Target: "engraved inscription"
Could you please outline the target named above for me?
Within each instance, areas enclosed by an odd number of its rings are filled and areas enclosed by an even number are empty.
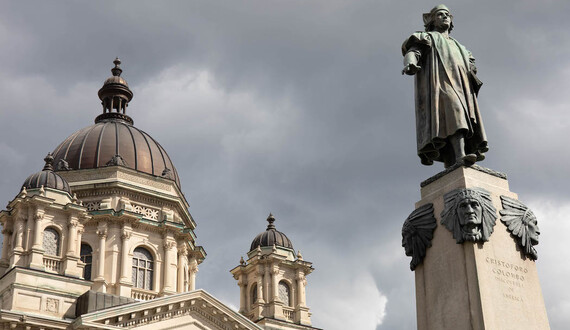
[[[494,277],[496,281],[502,283],[502,286],[507,290],[502,292],[502,295],[505,299],[516,302],[523,302],[523,299],[520,294],[519,290],[523,290],[525,287],[525,282],[528,271],[526,267],[521,266],[501,260],[488,257],[486,257],[485,261],[492,266],[491,271],[495,275]]]

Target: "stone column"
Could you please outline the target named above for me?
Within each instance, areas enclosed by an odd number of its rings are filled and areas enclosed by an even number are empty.
[[[37,210],[35,214],[34,215],[35,224],[34,228],[33,243],[33,248],[42,250],[43,252],[42,239],[42,222],[44,215],[44,214],[43,210]]]
[[[178,275],[177,292],[183,292],[186,290],[185,285],[185,265],[184,260],[187,260],[187,257],[188,253],[187,248],[185,244],[182,244],[179,249],[178,254]]]
[[[193,291],[196,290],[196,274],[198,271],[198,265],[197,261],[195,257],[190,258],[189,271],[189,291]]]
[[[297,284],[298,306],[301,307],[306,307],[305,304],[305,288],[306,280],[303,272],[302,271],[298,271],[296,276]]]
[[[130,271],[130,267],[132,264],[132,260],[129,256],[129,244],[132,233],[130,225],[124,224],[121,233],[121,248],[120,261],[121,265],[120,272],[120,277],[118,285],[118,294],[122,296],[131,297],[132,281],[132,275]]]
[[[132,276],[129,276],[129,267],[131,263],[129,259],[129,246],[128,244],[132,233],[129,228],[124,226],[121,235],[121,269],[120,282],[125,283],[130,283],[132,280]]]
[[[76,249],[77,231],[78,222],[76,218],[74,217],[70,217],[70,220],[68,226],[68,244],[66,256],[77,257],[79,253],[76,253]]]
[[[297,288],[297,304],[295,308],[295,315],[294,319],[296,323],[303,325],[311,325],[310,314],[309,309],[306,305],[305,288],[307,284],[306,276],[304,271],[299,269],[296,276]]]
[[[6,271],[9,267],[9,261],[8,259],[10,247],[11,231],[4,228],[2,231],[3,237],[2,252],[0,262],[0,276],[2,276]]]
[[[34,215],[34,230],[32,247],[32,251],[30,259],[30,268],[41,270],[44,270],[43,261],[43,256],[44,252],[43,247],[43,237],[42,235],[44,211],[43,209],[37,209]]]
[[[12,231],[9,230],[5,228],[2,230],[3,238],[2,255],[1,260],[7,262],[9,249],[9,244],[11,240]]]
[[[80,256],[81,249],[82,237],[83,232],[84,234],[84,229],[83,225],[79,225],[77,228],[76,234],[77,236],[76,246],[76,250]]]
[[[76,252],[77,227],[79,223],[76,217],[70,216],[68,225],[67,242],[67,250],[65,254],[64,265],[63,263],[65,276],[81,277],[82,273],[80,268],[78,267],[79,255],[78,251]]]
[[[172,273],[172,269],[171,265],[174,251],[173,247],[177,244],[174,242],[169,240],[169,236],[166,236],[163,244],[164,248],[164,264],[163,279],[164,277],[163,284],[162,293],[174,293],[173,284],[173,278],[177,275]]]
[[[243,273],[241,273],[237,279],[238,279],[238,285],[240,288],[240,304],[239,313],[245,313],[246,309],[246,305],[247,283],[246,279]]]
[[[285,320],[284,312],[283,311],[283,306],[286,305],[280,301],[279,296],[279,288],[278,284],[280,279],[278,276],[280,272],[279,273],[279,268],[276,264],[272,266],[271,276],[272,290],[271,299],[272,313],[271,313],[274,318],[281,320]]]
[[[263,264],[262,264],[257,267],[259,267],[257,271],[257,286],[256,284],[257,292],[257,301],[254,303],[265,303],[264,297],[264,293],[262,289],[263,287],[263,277],[264,273]]]
[[[14,250],[23,251],[23,235],[24,229],[23,227],[24,219],[22,216],[18,215],[15,222],[14,226],[15,230],[14,230],[16,237],[15,241]]]
[[[272,297],[271,301],[274,302],[275,302],[279,301],[278,290],[278,281],[277,276],[279,273],[279,269],[276,267],[275,266],[272,270],[271,274],[272,292]]]
[[[96,278],[94,280],[94,290],[105,293],[106,292],[105,269],[106,246],[107,228],[107,224],[104,222],[100,222],[97,228],[97,234],[99,238],[99,249],[98,253],[97,274]]]
[[[272,278],[271,276],[270,278],[271,267],[271,263],[270,265],[269,263],[264,265],[265,271],[264,275],[263,284],[264,299],[266,302],[270,302],[274,300],[272,298],[271,300],[270,289],[270,282]]]

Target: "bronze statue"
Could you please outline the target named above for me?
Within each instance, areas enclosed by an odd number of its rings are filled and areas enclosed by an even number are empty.
[[[455,190],[444,195],[444,209],[441,214],[441,224],[451,231],[457,243],[461,243],[465,241],[478,242],[488,241],[496,222],[496,210],[492,203],[491,196],[489,192],[481,188],[464,188]]]
[[[484,153],[488,150],[486,137],[476,97],[482,83],[476,76],[477,71],[472,54],[461,44],[448,35],[454,27],[449,9],[444,5],[438,5],[428,13],[422,14],[426,32],[415,32],[402,44],[402,52],[404,56],[404,68],[401,74],[415,75],[415,97],[417,140],[418,154],[423,165],[432,165],[434,161],[444,162],[444,166],[448,167],[457,163],[470,165],[485,158]]]

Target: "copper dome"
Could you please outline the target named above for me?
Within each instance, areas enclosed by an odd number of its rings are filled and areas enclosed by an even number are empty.
[[[274,216],[271,213],[267,219],[269,223],[266,230],[255,237],[251,244],[250,251],[255,250],[258,246],[261,247],[273,246],[273,245],[291,249],[294,250],[292,243],[289,239],[283,232],[277,231],[275,225],[272,224],[275,220]]]
[[[59,190],[64,191],[71,194],[70,186],[69,186],[68,182],[59,175],[53,171],[53,166],[52,166],[54,159],[51,153],[47,153],[49,154],[44,158],[45,165],[42,171],[33,174],[28,177],[24,182],[22,188],[30,189],[34,189],[43,187],[46,188],[50,188]]]
[[[180,188],[180,181],[176,170],[170,158],[162,146],[146,133],[126,122],[116,119],[108,119],[77,131],[64,140],[54,151],[54,161],[56,165],[56,171],[70,169],[74,170],[98,168],[113,165],[121,165],[156,176],[173,179]]]
[[[75,132],[62,142],[54,151],[54,162],[56,166],[56,171],[67,170],[90,169],[114,165],[125,166],[149,174],[173,180],[180,188],[180,181],[176,170],[166,151],[149,135],[133,126],[133,120],[126,113],[126,109],[133,96],[125,79],[120,76],[122,72],[120,66],[121,62],[117,57],[114,62],[115,66],[111,71],[113,75],[105,81],[98,94],[102,102],[103,112],[95,120],[95,124]]]

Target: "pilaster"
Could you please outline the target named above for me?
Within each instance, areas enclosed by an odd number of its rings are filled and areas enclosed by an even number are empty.
[[[171,233],[167,233],[169,234],[164,235],[163,243],[164,251],[163,279],[163,286],[161,292],[162,295],[175,293],[175,287],[173,283],[173,278],[175,278],[176,274],[173,270],[173,261],[176,262],[176,251],[174,248],[176,245]]]
[[[132,234],[132,229],[130,225],[124,224],[122,228],[121,235],[121,260],[120,277],[118,285],[118,294],[122,296],[131,297],[132,281],[131,271],[132,260],[129,255],[129,247],[130,241]]]
[[[38,208],[34,215],[34,227],[33,240],[31,252],[30,257],[30,268],[40,270],[44,270],[43,259],[44,250],[42,245],[43,241],[42,233],[43,225],[43,218],[45,213],[43,209]]]
[[[66,276],[81,277],[81,273],[79,267],[78,269],[79,254],[76,248],[77,232],[77,228],[79,224],[77,217],[73,216],[70,216],[68,224],[67,246],[67,250],[65,254],[64,265],[64,273]]]
[[[96,291],[105,293],[106,289],[107,283],[105,279],[105,268],[106,246],[106,242],[108,227],[106,222],[99,222],[96,233],[99,239],[98,254],[97,271],[97,275],[94,281],[93,289]]]

